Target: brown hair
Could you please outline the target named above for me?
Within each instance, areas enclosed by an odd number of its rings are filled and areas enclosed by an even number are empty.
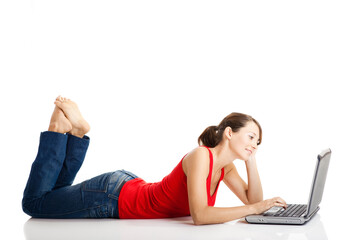
[[[253,122],[258,126],[259,130],[259,139],[257,145],[260,145],[262,140],[262,129],[260,125],[254,118],[249,115],[233,112],[227,116],[222,120],[218,126],[211,126],[207,127],[199,137],[198,140],[198,144],[200,145],[204,145],[208,147],[214,147],[218,145],[221,141],[223,137],[223,133],[226,127],[231,127],[231,128],[233,132],[237,132],[249,122],[251,121]]]

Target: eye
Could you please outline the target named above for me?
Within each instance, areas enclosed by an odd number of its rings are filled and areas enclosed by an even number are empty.
[[[251,140],[255,138],[254,137],[250,135],[249,136],[249,137]]]

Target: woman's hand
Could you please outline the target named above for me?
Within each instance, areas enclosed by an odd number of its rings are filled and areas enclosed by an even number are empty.
[[[247,170],[248,184],[246,191],[247,199],[248,199],[247,204],[256,203],[262,201],[263,201],[263,193],[262,186],[260,178],[258,171],[257,166],[255,155],[257,151],[257,147],[255,150],[254,148],[252,153],[249,157],[247,161],[245,161],[246,169]]]
[[[248,161],[252,161],[255,160],[255,156],[257,152],[257,148],[251,150],[253,150],[253,151],[251,155],[249,156]],[[247,162],[246,160],[245,162]]]
[[[266,211],[275,206],[287,208],[287,204],[286,203],[283,199],[279,197],[274,197],[276,198],[268,199],[263,201],[257,202],[259,203],[253,204],[253,205],[255,209],[255,214],[260,214]]]

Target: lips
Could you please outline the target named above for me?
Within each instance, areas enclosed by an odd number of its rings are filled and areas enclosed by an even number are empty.
[[[245,150],[248,151],[251,155],[252,153],[252,151],[248,149]]]

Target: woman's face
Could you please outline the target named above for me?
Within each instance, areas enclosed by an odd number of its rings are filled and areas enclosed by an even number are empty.
[[[237,132],[233,132],[229,135],[231,135],[230,142],[230,147],[236,155],[236,158],[246,161],[250,159],[250,157],[255,155],[257,148],[257,144],[259,140],[259,129],[257,125],[252,121],[249,121],[246,125]]]

